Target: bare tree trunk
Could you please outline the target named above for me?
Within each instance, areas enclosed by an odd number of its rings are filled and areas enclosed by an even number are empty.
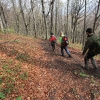
[[[68,10],[69,6],[68,8],[69,4],[69,0],[67,0],[67,18],[66,29],[66,35],[68,35]]]
[[[82,47],[83,49],[85,42],[85,36],[86,24],[86,8],[87,2],[86,4],[87,0],[85,0],[85,6],[84,19],[84,23],[83,36],[83,40],[82,45],[83,43]]]
[[[74,16],[73,26],[72,24],[73,27],[72,28],[72,43],[75,43],[75,34],[77,25],[78,15]]]
[[[11,1],[13,5],[13,9],[15,10],[13,10],[15,22],[16,24],[15,23],[16,27],[15,25],[15,30],[18,34],[19,32],[19,16],[16,11],[16,6],[15,8],[14,0],[11,0]]]
[[[47,29],[47,25],[45,12],[44,5],[44,0],[41,0],[42,6],[42,11],[44,20],[45,28],[46,38],[45,38],[46,40],[48,36],[47,33],[48,35]]]
[[[100,8],[99,10],[100,6],[100,0],[98,2],[97,10],[95,14],[95,17],[93,27],[93,33],[95,31],[96,27],[96,23],[98,19],[100,16],[99,12]],[[99,15],[98,16],[98,14],[99,14]]]
[[[22,0],[19,0],[20,9],[23,20],[25,28],[26,34],[25,34],[27,37],[28,33],[28,24],[26,24],[24,14],[22,6]]]
[[[33,8],[34,10],[34,0],[31,0],[31,7],[33,19],[33,31],[35,31],[35,37],[37,37],[37,33],[36,35],[37,32],[36,25],[36,20],[34,12]]]
[[[2,22],[2,26],[4,27],[1,28],[7,28],[7,22],[4,12],[1,2],[0,0],[0,14]]]
[[[57,28],[58,22],[57,24],[58,14],[58,10],[57,1],[56,3],[55,12],[56,10],[55,15],[55,33],[57,36]]]
[[[63,16],[62,11],[63,13],[62,9],[60,9],[58,15],[58,27],[59,31],[63,31],[64,33],[63,21],[62,22]]]
[[[53,30],[53,14],[54,4],[55,0],[52,0],[51,3],[51,33]]]
[[[4,29],[1,17],[1,14],[0,17],[0,27],[2,32],[4,32]]]
[[[75,43],[75,34],[76,26],[76,22],[74,22],[74,25],[72,31],[72,43]]]
[[[77,30],[76,29],[78,24],[78,20],[82,17],[79,17],[80,13],[81,9],[82,10],[84,2],[83,4],[82,0],[74,0],[76,1],[72,1],[72,7],[71,12],[72,20],[71,24],[72,30],[72,43],[76,42],[75,41],[75,33],[78,33],[76,32]],[[84,1],[85,0],[83,0],[83,1]]]
[[[33,27],[35,28],[33,28],[35,32],[35,37],[37,37],[37,33],[36,24],[36,19],[34,14],[34,10],[33,12]]]

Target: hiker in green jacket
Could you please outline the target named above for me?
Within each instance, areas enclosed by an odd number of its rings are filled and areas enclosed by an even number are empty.
[[[73,58],[72,57],[68,49],[68,46],[65,44],[63,39],[65,36],[61,30],[59,39],[60,43],[61,51],[61,56],[64,56],[64,49],[67,54],[68,54],[69,58]],[[66,39],[68,39],[67,36]]]
[[[85,55],[84,60],[85,66],[82,66],[86,69],[89,69],[88,63],[90,58],[92,64],[94,68],[95,69],[99,68],[98,67],[96,62],[94,58],[94,57],[96,54],[95,50],[93,49],[95,49],[93,44],[94,42],[95,41],[96,41],[98,37],[93,33],[92,34],[92,29],[90,28],[89,27],[86,31],[87,36],[87,40],[84,47],[82,55],[86,54]]]

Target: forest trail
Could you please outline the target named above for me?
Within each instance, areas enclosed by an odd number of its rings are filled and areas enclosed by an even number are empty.
[[[56,46],[56,50],[53,52],[47,40],[38,39],[34,39],[29,37],[25,37],[8,34],[4,34],[6,35],[0,35],[0,58],[1,70],[4,70],[8,68],[9,65],[9,69],[14,69],[13,72],[5,73],[9,76],[14,78],[10,78],[10,83],[13,82],[14,84],[14,88],[16,88],[16,91],[11,91],[11,93],[6,93],[6,98],[3,100],[16,100],[17,96],[22,98],[22,100],[100,100],[100,60],[97,61],[99,68],[98,70],[94,70],[90,64],[91,68],[89,71],[82,69],[81,65],[83,65],[83,58],[79,49],[75,49],[70,47],[69,50],[74,58],[69,58],[66,53],[64,57],[60,56],[60,48],[57,44]],[[8,81],[4,80],[1,86],[2,88],[0,92],[4,92],[2,91],[8,86],[4,83]],[[0,71],[0,75],[3,75],[5,71]],[[6,75],[1,77],[4,79],[7,77]],[[12,73],[16,70],[16,74]],[[6,68],[3,66],[6,65]],[[15,81],[12,80],[15,79]]]

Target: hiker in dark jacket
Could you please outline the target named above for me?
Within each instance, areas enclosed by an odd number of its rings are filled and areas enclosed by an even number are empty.
[[[64,49],[69,56],[70,57],[72,57],[68,49],[68,47],[65,43],[64,45],[63,38],[64,37],[66,36],[62,33],[64,32],[60,32],[60,37],[59,38],[61,45],[61,53],[63,57],[64,55]]]
[[[53,52],[55,49],[56,37],[52,34],[54,33],[51,33],[51,36],[49,40],[51,44]]]
[[[94,58],[93,58],[95,55],[96,54],[94,48],[95,50],[94,45],[91,44],[93,44],[95,40],[97,40],[98,37],[93,33],[92,34],[92,29],[90,28],[89,27],[86,31],[87,36],[87,40],[84,47],[82,55],[86,54],[85,55],[84,60],[85,66],[82,66],[86,69],[89,69],[88,63],[90,58],[92,64],[95,70],[96,69],[98,68],[98,67],[96,62]]]

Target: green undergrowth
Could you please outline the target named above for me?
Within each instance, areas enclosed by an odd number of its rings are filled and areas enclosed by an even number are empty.
[[[84,78],[88,78],[89,79],[91,84],[92,84],[92,83],[96,85],[99,84],[100,85],[97,81],[96,83],[96,78],[92,75],[87,74],[84,70],[74,70],[74,75],[84,79]]]
[[[85,78],[88,78],[91,77],[82,70],[74,70],[74,75]]]
[[[13,59],[7,60],[9,59],[2,59],[4,60],[0,59],[0,65],[1,63],[0,70],[0,100],[4,100],[8,97],[9,97],[10,94],[17,93],[18,94],[19,93],[18,88],[23,88],[22,85],[24,86],[25,84],[24,83],[28,78],[28,72],[27,71],[25,72],[22,70],[21,65],[20,63],[16,64],[15,64]],[[21,100],[21,96],[19,94],[16,99],[15,97],[16,100]],[[20,83],[21,82],[23,83]]]

